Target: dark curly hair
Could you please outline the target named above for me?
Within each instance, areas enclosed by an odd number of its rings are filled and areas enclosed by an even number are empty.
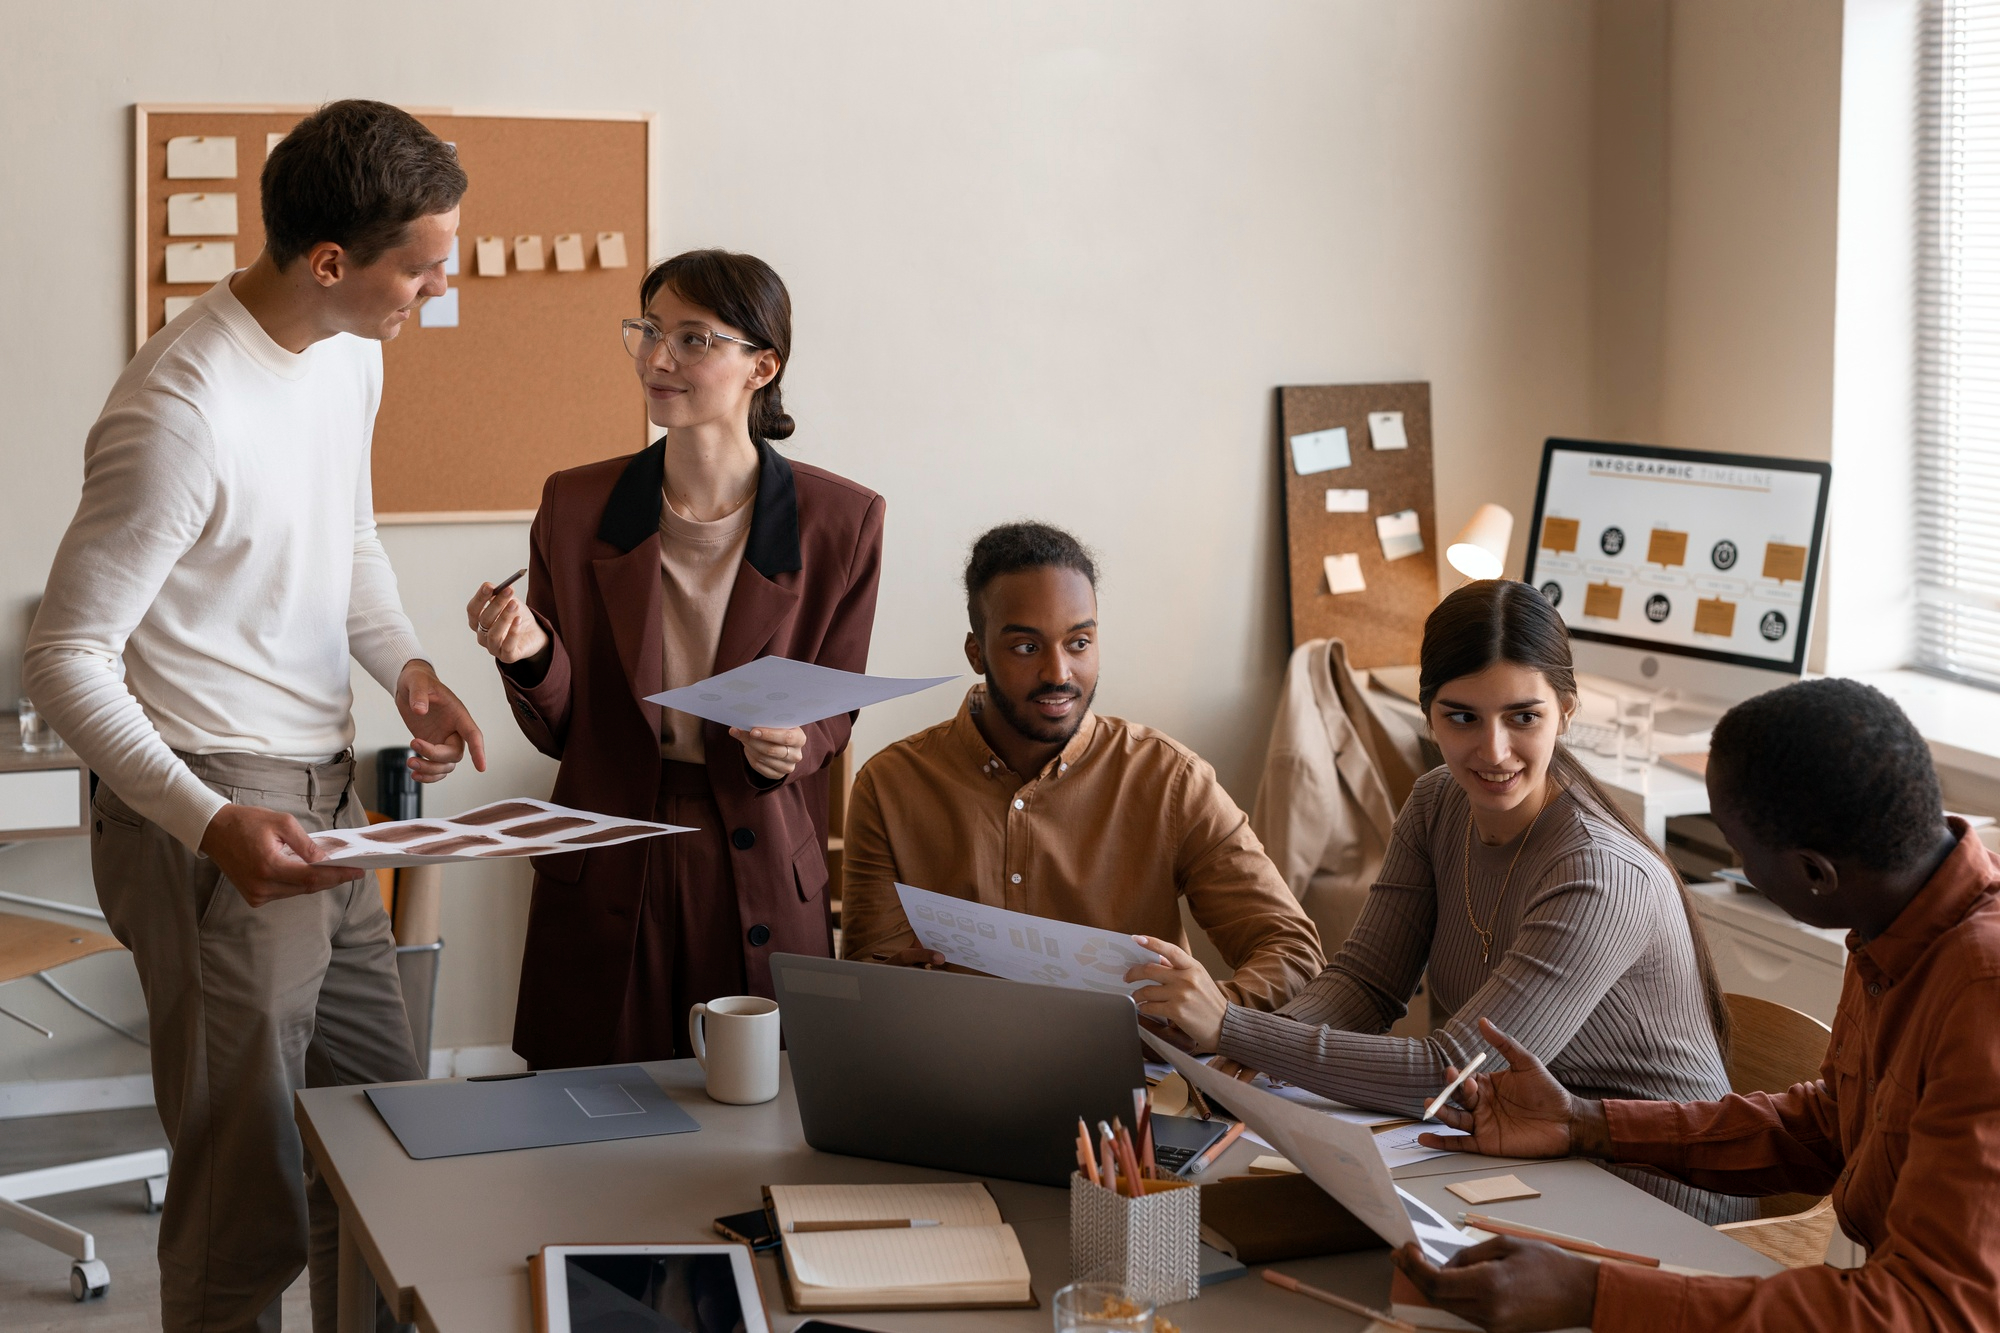
[[[338,243],[357,264],[365,267],[402,242],[412,221],[457,207],[469,184],[455,150],[406,112],[382,102],[350,99],[326,104],[299,122],[270,152],[260,178],[260,199],[268,253],[280,271],[320,242]]]
[[[1756,836],[1774,849],[1813,850],[1834,861],[1847,860],[1878,871],[1908,870],[1920,864],[1936,847],[1943,830],[1943,798],[1932,757],[1924,739],[1896,703],[1874,687],[1848,679],[1819,679],[1792,684],[1753,698],[1732,708],[1713,730],[1709,761],[1712,780]]]
[[[996,526],[977,538],[963,572],[970,624],[975,633],[983,633],[983,615],[978,598],[987,585],[1000,576],[1029,569],[1060,567],[1078,571],[1095,589],[1098,572],[1091,554],[1075,537],[1060,529],[1038,522],[1021,522]]]

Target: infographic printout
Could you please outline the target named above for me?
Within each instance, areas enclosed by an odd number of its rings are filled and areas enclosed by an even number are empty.
[[[1819,472],[1647,455],[1579,446],[1551,448],[1539,531],[1532,534],[1528,576],[1572,628],[1661,645],[1730,654],[1783,667],[1798,662],[1810,591],[1806,585],[1826,478]]]
[[[693,830],[683,827],[574,809],[533,798],[511,798],[482,806],[455,816],[382,822],[361,828],[337,829],[311,835],[315,845],[327,855],[319,864],[374,869],[556,854]]]
[[[1129,994],[1147,983],[1126,983],[1123,975],[1133,967],[1161,962],[1160,956],[1136,944],[1129,935],[1030,915],[948,896],[898,883],[896,888],[908,921],[921,944],[942,954],[951,963],[1002,978],[1070,989]]]

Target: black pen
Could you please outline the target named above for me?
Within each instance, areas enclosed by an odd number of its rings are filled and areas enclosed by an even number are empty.
[[[526,574],[528,571],[525,567],[520,569],[500,583],[494,586],[492,595],[496,596],[508,588]]]

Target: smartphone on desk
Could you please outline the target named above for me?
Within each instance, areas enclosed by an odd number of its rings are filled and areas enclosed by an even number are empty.
[[[716,1218],[713,1223],[714,1230],[725,1238],[751,1247],[754,1252],[764,1252],[779,1247],[781,1238],[768,1211],[764,1208]]]

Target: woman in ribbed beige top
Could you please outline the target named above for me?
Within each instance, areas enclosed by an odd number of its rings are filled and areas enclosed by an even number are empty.
[[[747,498],[721,517],[706,522],[682,512],[671,493],[671,475],[660,514],[660,561],[664,690],[671,690],[698,683],[712,675],[724,618],[750,531],[751,508]],[[695,765],[706,762],[702,719],[674,710],[662,709],[661,758]]]
[[[1343,1102],[1414,1115],[1477,1053],[1498,1058],[1476,1026],[1482,1016],[1538,1055],[1562,1083],[1586,1095],[1678,1101],[1714,1099],[1730,1091],[1722,1054],[1728,1023],[1699,926],[1670,865],[1558,741],[1577,700],[1566,632],[1554,610],[1526,584],[1489,580],[1463,587],[1440,604],[1425,627],[1419,697],[1447,763],[1420,779],[1396,823],[1384,865],[1353,932],[1324,972],[1275,1014],[1224,1004],[1204,969],[1170,945],[1144,941],[1169,959],[1160,987],[1136,996],[1144,1013],[1173,1022],[1195,1045]],[[1746,1216],[1743,1204],[1648,1175],[1638,1183],[1708,1221]],[[1443,1023],[1425,1039],[1386,1036],[1425,974]]]

